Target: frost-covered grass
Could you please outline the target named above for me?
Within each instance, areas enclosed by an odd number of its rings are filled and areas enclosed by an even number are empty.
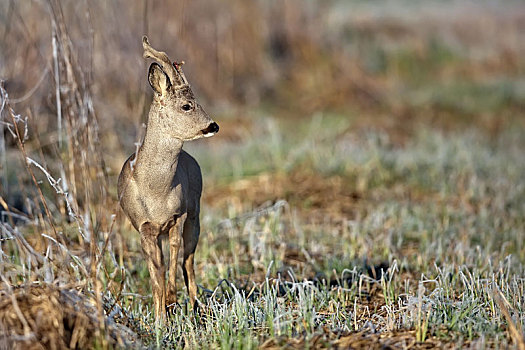
[[[201,163],[206,181],[201,219],[202,232],[196,258],[196,271],[202,304],[197,313],[187,309],[186,294],[180,278],[179,304],[169,309],[169,325],[155,330],[148,272],[140,251],[139,236],[124,219],[111,220],[93,237],[87,214],[64,220],[56,213],[53,223],[59,238],[54,237],[48,221],[38,218],[2,222],[2,277],[12,285],[33,282],[75,286],[93,296],[96,303],[137,333],[144,346],[157,347],[176,346],[238,348],[297,346],[378,346],[441,345],[484,347],[523,344],[524,298],[525,169],[523,127],[517,125],[491,137],[476,129],[445,133],[423,128],[399,145],[390,141],[388,134],[372,130],[364,133],[352,129],[353,118],[316,116],[293,134],[286,125],[270,118],[253,124],[259,137],[205,144],[189,144],[187,148]],[[66,197],[60,192],[56,198],[48,198],[48,209],[54,213]],[[36,166],[34,170],[44,187],[47,180]],[[98,212],[103,208],[94,203],[89,211]],[[107,346],[101,334],[97,345]],[[106,299],[95,298],[102,292]]]
[[[269,128],[256,140],[206,149],[197,146],[190,149],[201,162],[207,178],[207,190],[212,193],[221,187],[224,195],[236,199],[219,205],[205,204],[203,210],[203,232],[196,259],[198,280],[204,291],[200,297],[204,305],[197,315],[177,307],[170,319],[171,327],[161,331],[157,340],[179,345],[248,348],[289,344],[334,345],[359,334],[372,343],[427,341],[434,345],[508,346],[522,340],[525,306],[524,298],[525,166],[521,150],[525,142],[518,130],[506,130],[495,140],[473,130],[446,134],[421,129],[404,147],[391,144],[386,135],[372,132],[359,136],[351,132],[332,138],[346,121],[313,121],[328,127],[319,133],[313,128],[294,138],[274,127]],[[300,197],[278,198],[255,209],[249,192],[236,192],[235,182],[251,181],[256,185],[257,172],[228,173],[228,162],[238,161],[226,156],[234,146],[239,163],[248,168],[257,166],[278,173],[291,171],[305,164],[321,173],[327,183],[336,175],[360,193],[350,216],[323,218],[323,209],[305,206],[309,195],[307,191]],[[147,294],[147,276],[140,272],[131,284],[135,293]],[[131,270],[145,270],[144,263],[137,260]],[[145,300],[134,299],[132,311]],[[375,334],[383,334],[384,338],[369,338]],[[212,159],[228,159],[216,164]],[[303,191],[305,184],[294,184]],[[133,232],[129,239],[139,240]],[[519,330],[512,337],[512,327]],[[299,157],[295,149],[303,149]],[[182,290],[181,301],[187,296]]]

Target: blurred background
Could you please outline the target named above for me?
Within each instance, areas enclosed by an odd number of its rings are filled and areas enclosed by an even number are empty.
[[[248,1],[232,0],[216,2],[198,1],[60,1],[17,1],[1,0],[0,5],[0,74],[15,107],[21,112],[30,107],[40,123],[39,134],[44,138],[56,130],[55,82],[53,70],[53,11],[63,22],[58,30],[67,31],[74,56],[73,65],[77,65],[93,98],[93,103],[102,130],[112,130],[100,134],[111,166],[123,148],[127,154],[137,138],[152,94],[146,80],[147,61],[142,58],[141,36],[146,33],[154,46],[168,53],[172,59],[186,61],[184,68],[200,101],[215,118],[225,123],[220,138],[248,137],[246,126],[261,113],[298,123],[318,112],[341,114],[352,120],[351,128],[378,128],[386,130],[400,140],[423,123],[439,128],[480,127],[492,132],[523,112],[525,93],[525,5],[520,1],[336,1]]]

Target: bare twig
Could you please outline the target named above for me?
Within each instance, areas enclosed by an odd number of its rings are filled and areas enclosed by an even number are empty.
[[[25,138],[27,134],[27,119],[23,121],[25,126],[24,129],[24,135],[23,137],[18,126],[18,122],[21,120],[20,116],[16,115],[10,105],[8,95],[3,85],[3,81],[0,81],[0,94],[2,98],[3,103],[7,108],[8,113],[11,118],[12,123],[12,127],[16,137],[17,144],[24,158],[24,163],[38,192],[40,200],[43,206],[45,211],[48,218],[48,222],[51,227],[55,237],[65,244],[65,242],[62,236],[58,235],[51,212],[48,207],[47,202],[45,198],[37,180],[32,170],[28,161],[27,153],[25,149]]]

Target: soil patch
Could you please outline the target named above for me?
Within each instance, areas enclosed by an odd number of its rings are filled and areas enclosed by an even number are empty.
[[[292,205],[304,209],[308,209],[308,214],[312,219],[327,218],[335,219],[343,217],[351,218],[355,216],[358,203],[363,197],[346,178],[339,176],[324,177],[319,174],[308,171],[297,170],[289,174],[280,174],[266,173],[236,181],[226,185],[216,185],[207,187],[204,193],[204,201],[214,207],[222,208],[233,205],[240,212],[245,211],[247,205],[253,205],[255,209],[265,203],[283,199]]]

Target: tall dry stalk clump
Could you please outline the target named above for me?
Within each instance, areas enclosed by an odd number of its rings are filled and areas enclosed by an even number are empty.
[[[125,343],[126,337],[119,335],[122,331],[104,316],[102,293],[119,287],[111,284],[115,272],[121,271],[113,255],[114,271],[108,271],[103,260],[108,250],[118,207],[108,194],[108,180],[99,138],[99,128],[92,96],[92,79],[80,63],[76,50],[67,28],[61,4],[57,1],[50,0],[48,4],[52,31],[49,75],[43,74],[55,86],[54,95],[48,101],[55,114],[56,136],[41,141],[36,121],[40,116],[28,108],[23,115],[13,108],[3,82],[0,83],[1,148],[3,152],[3,173],[15,172],[16,164],[6,160],[6,150],[10,145],[18,149],[18,159],[25,165],[26,173],[17,174],[19,188],[9,190],[26,199],[18,209],[0,196],[2,208],[0,251],[0,346],[12,347],[42,346],[52,348],[72,347],[99,344],[103,347]],[[50,322],[42,322],[48,315]]]

